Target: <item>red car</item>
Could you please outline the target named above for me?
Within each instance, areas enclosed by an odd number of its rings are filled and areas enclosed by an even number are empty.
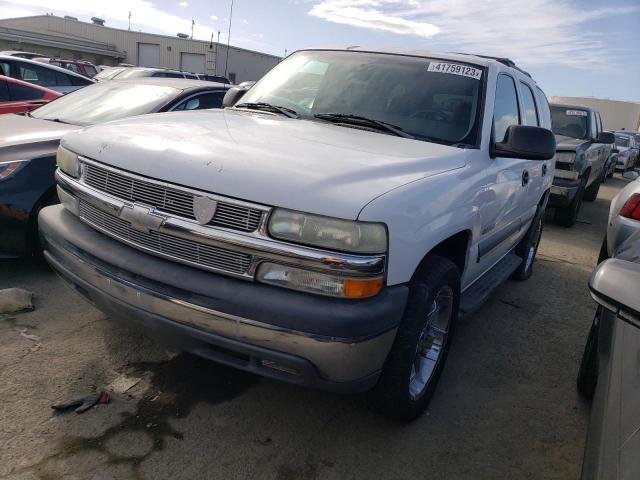
[[[28,112],[62,95],[61,93],[33,84],[17,79],[0,75],[0,114],[13,113],[21,113]]]

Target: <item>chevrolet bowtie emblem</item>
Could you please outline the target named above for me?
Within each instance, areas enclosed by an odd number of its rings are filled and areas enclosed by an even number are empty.
[[[166,218],[166,217],[153,212],[150,208],[135,205],[125,205],[120,212],[120,218],[129,222],[132,228],[139,231],[147,233],[151,230],[159,230]]]
[[[193,196],[193,212],[195,217],[199,224],[204,225],[208,224],[213,218],[216,212],[218,202],[208,197],[203,197]]]

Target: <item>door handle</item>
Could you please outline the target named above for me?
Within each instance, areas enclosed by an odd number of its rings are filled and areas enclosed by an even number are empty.
[[[547,172],[547,165],[546,163],[542,165],[542,176],[545,176]]]
[[[522,176],[522,185],[523,187],[527,185],[529,182],[529,172],[526,170],[524,170]]]

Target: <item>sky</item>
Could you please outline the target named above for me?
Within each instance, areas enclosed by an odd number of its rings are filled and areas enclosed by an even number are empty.
[[[190,33],[193,18],[195,38],[209,40],[212,34],[226,43],[231,16],[231,44],[281,56],[305,47],[358,45],[376,47],[394,47],[437,51],[474,53],[509,57],[532,75],[549,96],[588,96],[640,102],[640,0],[276,0],[234,0],[233,16],[230,11],[231,0],[0,0],[0,19],[48,13],[74,16],[87,21],[93,16],[104,18],[108,26],[127,28],[131,10],[131,29],[165,34]]]

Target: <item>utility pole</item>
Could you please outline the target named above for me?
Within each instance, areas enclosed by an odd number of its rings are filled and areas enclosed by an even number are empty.
[[[217,75],[218,52],[218,50],[220,39],[220,33],[221,33],[218,29],[217,36],[217,40],[215,48],[215,56],[214,71],[214,75]]]
[[[229,58],[230,38],[232,19],[233,10],[233,6],[234,0],[231,0],[230,11],[229,21],[228,36],[227,48],[225,66],[225,72],[224,76],[227,77],[228,63]]]
[[[130,10],[129,12],[128,17],[128,29],[130,32],[131,28],[131,18],[132,14]]]
[[[194,33],[194,29],[195,21],[192,17],[191,32],[191,39],[193,39]]]

